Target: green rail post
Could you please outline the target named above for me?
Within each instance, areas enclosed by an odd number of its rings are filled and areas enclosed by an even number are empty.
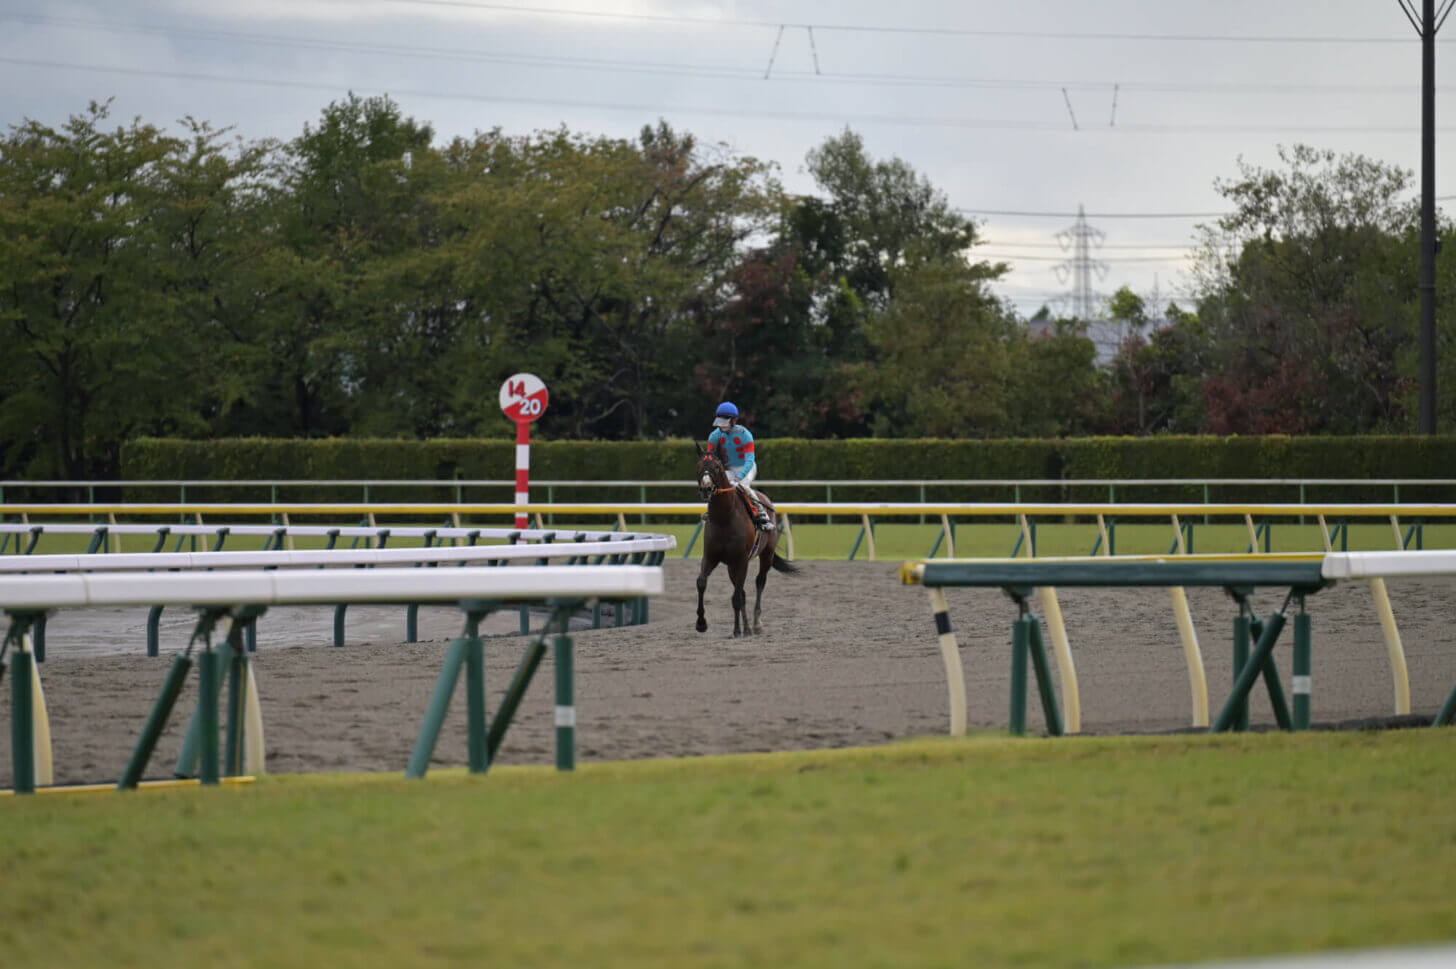
[[[1020,736],[1025,734],[1025,715],[1027,684],[1027,664],[1030,635],[1030,620],[1024,611],[1013,624],[1010,688],[1009,721],[1009,730],[1014,735]]]
[[[1308,730],[1310,723],[1311,689],[1311,618],[1304,610],[1304,605],[1301,596],[1300,611],[1294,618],[1294,640],[1291,691],[1292,695],[1292,729],[1299,731]]]
[[[117,790],[133,790],[139,782],[162,731],[165,726],[193,663],[187,654],[178,654],[174,659],[157,700],[148,718],[138,742],[117,786]]]
[[[199,754],[200,758],[199,779],[203,785],[216,785],[219,781],[219,705],[218,701],[219,683],[218,654],[210,645],[198,657],[199,684],[198,709]]]
[[[32,655],[19,647],[18,641],[11,657],[12,704],[11,711],[11,728],[13,779],[13,788],[16,794],[29,794],[35,791],[35,771],[32,693]]]
[[[1047,730],[1050,736],[1063,736],[1063,728],[1041,630],[1040,620],[1034,615],[1030,615],[1030,653],[1035,672]]]
[[[1456,686],[1451,691],[1433,722],[1433,726],[1450,726],[1456,716]]]
[[[1293,730],[1292,721],[1279,676],[1271,652],[1261,664],[1260,670],[1277,724],[1283,730]],[[1253,639],[1257,641],[1263,636],[1264,623],[1256,617],[1250,622],[1250,630]]]
[[[1233,678],[1236,682],[1248,661],[1250,645],[1250,620],[1244,603],[1240,600],[1240,615],[1235,618],[1233,628]],[[1246,698],[1235,705],[1232,721],[1233,730],[1246,731],[1249,725],[1249,713]]]
[[[1229,697],[1214,723],[1210,728],[1211,733],[1227,731],[1232,725],[1240,703],[1246,703],[1253,680],[1261,674],[1266,661],[1271,659],[1273,648],[1285,624],[1286,618],[1282,610],[1270,616],[1247,662],[1235,678]]]
[[[449,646],[410,759],[406,771],[406,777],[414,779],[425,777],[461,668],[465,661],[468,641],[466,637],[458,637],[450,642]]]
[[[487,755],[490,760],[494,759],[511,721],[545,653],[544,632],[529,644],[507,689],[501,700],[495,716],[491,722],[487,737]]]
[[[211,692],[215,710],[219,702],[218,698],[225,681],[224,673],[231,675],[231,659],[233,655],[241,655],[246,649],[246,635],[244,627],[251,630],[256,617],[264,612],[265,607],[241,607],[234,617],[225,641],[228,654],[224,668],[219,669]],[[199,702],[188,725],[174,770],[174,776],[181,778],[198,777],[200,749],[202,742],[202,728],[203,706],[199,692]],[[232,724],[229,720],[228,729],[232,730]]]
[[[572,639],[563,631],[556,636],[554,642],[555,685],[556,767],[558,771],[572,771],[575,763],[574,738],[576,719],[576,710],[574,702]]]
[[[485,677],[484,642],[473,628],[465,646],[468,737],[468,765],[471,773],[485,773],[490,765],[487,751],[487,730],[485,700]]]
[[[227,689],[228,698],[222,776],[236,777],[243,775],[243,749],[244,703],[248,671],[246,651],[240,644],[234,646],[229,636],[229,647]]]

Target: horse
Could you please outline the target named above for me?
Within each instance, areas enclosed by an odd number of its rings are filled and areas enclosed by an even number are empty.
[[[778,531],[759,532],[745,498],[729,479],[720,453],[695,443],[698,455],[697,476],[701,496],[708,502],[700,572],[697,580],[698,602],[696,629],[700,634],[707,630],[703,601],[708,577],[720,562],[727,565],[734,589],[731,599],[734,617],[733,636],[762,634],[761,598],[770,568],[789,575],[797,573],[797,568],[776,554]],[[753,623],[748,622],[744,585],[751,560],[756,556],[759,562]]]

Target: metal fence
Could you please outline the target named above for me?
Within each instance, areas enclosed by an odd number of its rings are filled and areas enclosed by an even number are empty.
[[[961,500],[1015,501],[1108,501],[1154,500],[1213,501],[1277,500],[1301,503],[1356,500],[1401,503],[1404,488],[1406,500],[1456,500],[1456,479],[1361,478],[958,479],[759,479],[756,486],[778,497],[825,501],[863,500],[929,501],[954,499],[951,490],[967,493]],[[424,492],[417,500],[478,501],[499,490],[501,500],[511,500],[515,479],[362,479],[316,480],[278,479],[224,480],[193,479],[189,480],[0,480],[0,504],[31,501],[172,500],[157,496],[175,494],[175,501],[226,500],[283,502],[325,494],[332,500],[384,501]],[[677,480],[533,480],[534,495],[548,503],[581,496],[581,492],[607,493],[610,500],[620,502],[660,500],[663,488],[687,500],[697,493],[695,483],[687,477]]]

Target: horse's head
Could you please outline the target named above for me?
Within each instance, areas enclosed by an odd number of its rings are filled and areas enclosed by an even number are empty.
[[[696,476],[701,497],[707,501],[715,491],[730,488],[720,449],[707,448],[695,442],[698,456]]]

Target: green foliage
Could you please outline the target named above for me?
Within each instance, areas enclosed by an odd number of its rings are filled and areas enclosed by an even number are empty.
[[[120,441],[141,433],[204,433],[208,402],[229,391],[226,377],[215,390],[204,383],[208,371],[227,364],[218,347],[239,319],[236,284],[229,278],[251,247],[240,224],[260,159],[254,149],[225,150],[221,132],[189,121],[190,139],[171,138],[141,121],[107,131],[108,106],[94,103],[59,129],[27,121],[0,141],[0,332],[5,333],[7,376],[0,394],[0,457],[9,467],[26,466],[43,476],[102,477],[116,474]]]
[[[1009,433],[1016,419],[1009,411],[1025,336],[990,292],[985,282],[997,274],[992,269],[968,266],[960,259],[942,259],[908,266],[893,273],[897,297],[883,310],[872,315],[865,329],[875,363],[862,366],[860,379],[876,436],[910,435],[920,437],[994,436]]]
[[[1416,291],[1415,207],[1407,200],[1411,173],[1359,155],[1340,156],[1301,145],[1281,151],[1282,169],[1272,171],[1241,163],[1239,177],[1216,186],[1237,209],[1206,232],[1199,316],[1214,348],[1204,380],[1204,429],[1216,432],[1356,433],[1405,429],[1408,423],[1402,407],[1403,384],[1413,376],[1401,354],[1412,340]]]
[[[874,158],[851,130],[826,139],[805,160],[818,194],[787,195],[774,166],[659,123],[628,140],[553,129],[515,137],[494,129],[444,144],[390,99],[347,95],[286,143],[244,141],[190,118],[177,136],[140,121],[110,129],[106,105],[93,105],[57,129],[27,120],[0,140],[0,319],[8,372],[0,387],[0,477],[108,478],[120,473],[122,443],[142,437],[439,439],[440,445],[498,432],[497,387],[511,372],[532,370],[552,388],[552,404],[537,429],[540,439],[671,440],[702,434],[716,402],[733,398],[759,438],[1060,437],[1099,434],[1401,433],[1411,430],[1415,378],[1415,229],[1408,172],[1366,158],[1293,147],[1276,170],[1240,165],[1237,178],[1217,183],[1236,211],[1206,233],[1194,312],[1154,308],[1124,286],[1107,309],[1134,332],[1108,369],[1078,324],[1041,318],[1033,336],[990,289],[1007,267],[976,260],[977,226],[902,158]],[[1456,329],[1438,320],[1440,419],[1456,420]],[[398,472],[408,478],[472,462],[443,456]],[[1445,259],[1437,290],[1456,296],[1456,263]],[[593,458],[584,477],[618,464]]]

